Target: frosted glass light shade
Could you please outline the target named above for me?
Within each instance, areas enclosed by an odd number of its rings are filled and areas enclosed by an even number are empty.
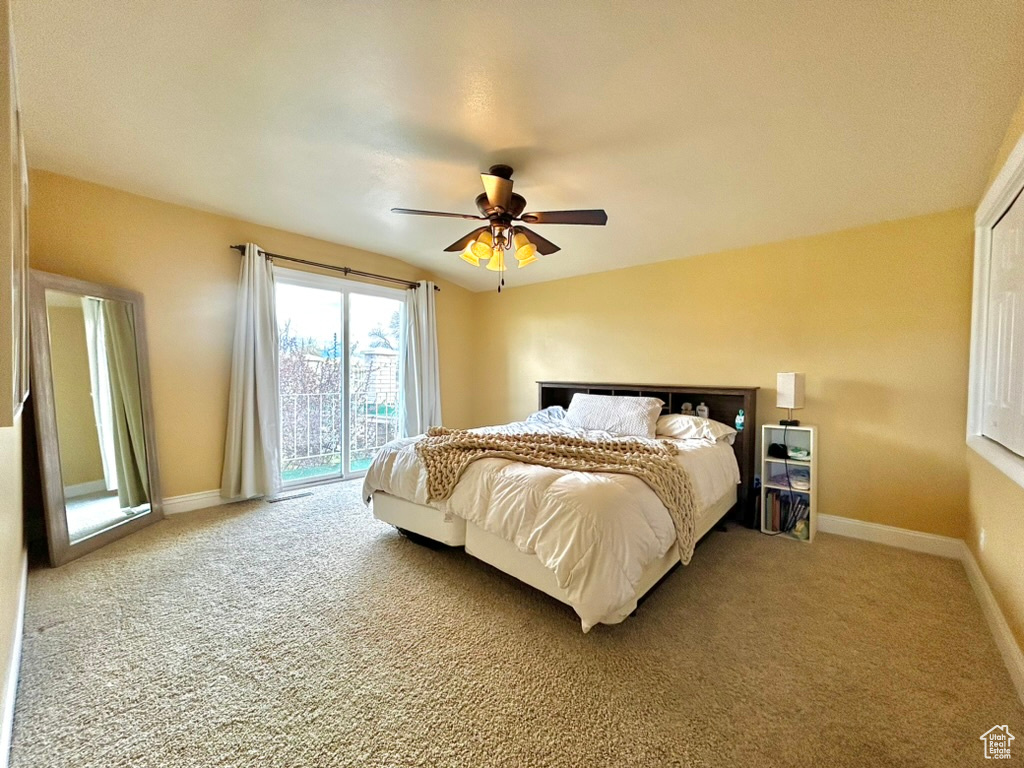
[[[480,263],[479,257],[473,252],[472,247],[475,241],[473,241],[461,252],[460,257],[465,261],[475,267],[479,267]]]
[[[521,267],[536,260],[535,255],[537,251],[537,247],[531,243],[525,234],[517,233],[513,239],[514,245],[516,249],[515,254],[515,258],[520,262],[519,266]]]
[[[493,242],[493,237],[489,231],[485,231],[474,241],[469,246],[478,259],[486,260],[491,257]]]
[[[506,269],[503,251],[499,248],[494,248],[491,258],[486,267],[490,271],[504,272]]]
[[[777,376],[777,407],[781,409],[799,409],[804,407],[805,374],[801,372],[779,372]]]

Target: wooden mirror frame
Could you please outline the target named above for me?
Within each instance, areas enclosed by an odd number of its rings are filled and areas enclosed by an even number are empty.
[[[50,563],[56,567],[130,534],[163,518],[154,430],[143,296],[137,292],[43,272],[32,270],[29,296],[30,332],[33,396],[45,522]],[[132,306],[135,324],[139,380],[150,495],[150,511],[74,543],[69,540],[64,489],[61,466],[52,375],[46,295],[47,290],[121,301]]]

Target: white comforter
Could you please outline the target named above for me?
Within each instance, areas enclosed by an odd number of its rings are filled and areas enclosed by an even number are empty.
[[[372,463],[364,480],[363,497],[367,502],[377,490],[458,516],[514,544],[521,552],[535,554],[543,565],[551,570],[582,621],[584,632],[596,624],[622,621],[632,609],[637,585],[645,569],[676,544],[676,534],[670,515],[653,490],[638,478],[623,474],[575,472],[492,458],[471,463],[448,501],[427,501],[426,473],[413,448],[419,437],[394,441],[383,447]],[[710,507],[741,479],[733,450],[726,442],[711,444],[701,441],[673,440],[681,449],[678,459],[689,473],[699,509]],[[509,433],[556,433],[582,437],[611,437],[607,433],[581,430],[559,425],[518,422],[473,431]]]

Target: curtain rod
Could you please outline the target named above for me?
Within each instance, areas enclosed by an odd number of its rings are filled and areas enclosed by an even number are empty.
[[[346,276],[351,275],[400,284],[412,289],[419,287],[418,282],[362,271],[346,267],[340,267],[277,254],[260,249],[264,255],[273,259],[294,262],[318,268],[341,272]],[[229,246],[241,254],[245,253],[245,244]],[[439,292],[441,288],[435,285],[434,290]]]

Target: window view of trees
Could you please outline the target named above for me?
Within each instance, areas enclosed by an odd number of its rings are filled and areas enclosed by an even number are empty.
[[[350,472],[362,471],[367,468],[378,448],[399,436],[398,414],[399,402],[399,351],[401,339],[401,314],[399,302],[366,297],[353,297],[353,309],[357,306],[356,299],[367,298],[377,302],[386,301],[399,307],[391,312],[386,328],[377,323],[366,334],[364,349],[359,341],[352,342],[350,350]]]
[[[281,404],[282,458],[282,476],[285,483],[339,473],[341,460],[341,384],[342,360],[339,353],[340,343],[335,335],[328,346],[313,338],[300,338],[292,332],[290,320],[279,331],[279,381]]]
[[[335,332],[325,339],[296,333],[291,318],[283,316],[279,318],[279,374],[282,424],[282,477],[285,484],[342,474],[344,420],[341,406],[344,370],[343,342]],[[398,437],[399,377],[399,353],[401,341],[401,302],[374,296],[350,295],[349,387],[349,472],[363,471],[368,467],[375,452],[385,443]]]

